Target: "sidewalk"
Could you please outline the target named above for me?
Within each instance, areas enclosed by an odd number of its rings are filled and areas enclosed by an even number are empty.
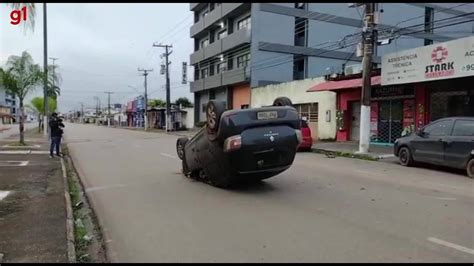
[[[8,125],[0,125],[0,140],[8,138],[14,135],[19,134],[19,125],[17,122],[16,124]],[[25,131],[37,127],[37,123],[33,122],[28,122],[30,123],[25,123]]]
[[[312,145],[313,151],[321,153],[331,153],[335,155],[345,156],[362,157],[369,157],[370,159],[377,160],[382,159],[391,158],[395,157],[393,153],[393,145],[385,145],[371,144],[370,147],[369,153],[365,154],[357,154],[359,149],[359,145],[357,141],[333,142],[329,142],[319,141]]]
[[[12,262],[31,262],[35,263],[48,262],[68,262],[68,246],[66,234],[66,209],[64,183],[60,158],[50,159],[47,151],[48,141],[33,129],[25,133],[25,142],[32,147],[28,148],[29,153],[25,153],[25,149],[10,148],[4,145],[18,142],[18,134],[13,134],[7,138],[0,140],[0,255],[5,263]]]

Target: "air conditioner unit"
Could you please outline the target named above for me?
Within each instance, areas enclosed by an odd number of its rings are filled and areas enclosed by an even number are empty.
[[[346,66],[344,70],[345,75],[350,75],[362,73],[362,64],[353,64],[355,65]]]

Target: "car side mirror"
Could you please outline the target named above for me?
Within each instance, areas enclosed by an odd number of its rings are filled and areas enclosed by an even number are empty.
[[[421,137],[426,137],[427,135],[427,133],[426,133],[421,129],[417,131],[416,134]]]

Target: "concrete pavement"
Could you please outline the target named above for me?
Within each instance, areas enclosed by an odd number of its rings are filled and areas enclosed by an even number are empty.
[[[113,262],[474,262],[474,181],[457,173],[420,168],[405,168],[393,163],[375,162],[345,158],[328,158],[322,154],[306,153],[298,154],[292,167],[284,173],[253,186],[245,186],[232,190],[223,190],[185,178],[180,174],[181,162],[174,153],[177,136],[67,123],[65,132],[69,150],[104,231],[109,256]]]

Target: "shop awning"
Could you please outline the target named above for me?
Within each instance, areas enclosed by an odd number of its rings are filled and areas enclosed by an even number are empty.
[[[342,80],[338,81],[329,81],[318,84],[308,89],[307,92],[322,91],[330,91],[342,89],[359,88],[363,87],[362,86],[362,78],[357,78],[359,79]],[[372,77],[371,78],[371,85],[373,86],[380,85],[381,83],[381,76],[374,76]]]

